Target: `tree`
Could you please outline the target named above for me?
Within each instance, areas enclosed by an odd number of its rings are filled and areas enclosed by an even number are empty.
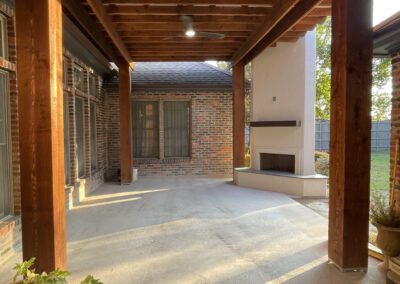
[[[316,78],[317,82],[316,93],[316,118],[321,119],[330,119],[330,113],[331,81],[331,19],[329,16],[324,23],[317,25],[316,30],[317,58],[317,65]],[[389,83],[391,72],[391,63],[389,58],[373,58],[372,73],[373,78],[372,87],[372,120],[386,120],[390,118],[390,114],[391,96],[387,90],[387,84]]]
[[[390,80],[391,72],[391,62],[389,58],[374,58],[372,68],[373,83],[372,94],[372,119],[376,121],[381,121],[390,119],[391,107],[391,95],[387,92],[386,88]]]
[[[330,107],[331,85],[331,20],[329,16],[323,24],[317,25],[316,30],[317,61],[316,62],[316,80],[317,84],[316,89],[316,117],[319,119],[324,119],[328,120],[330,116]]]

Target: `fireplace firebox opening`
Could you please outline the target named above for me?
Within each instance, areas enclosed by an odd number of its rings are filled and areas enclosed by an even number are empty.
[[[282,154],[260,153],[260,170],[276,171],[292,173],[294,174],[295,172],[295,155]]]

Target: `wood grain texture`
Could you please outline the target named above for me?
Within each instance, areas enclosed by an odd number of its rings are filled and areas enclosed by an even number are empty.
[[[286,32],[291,30],[296,31],[305,31],[312,30],[316,24],[308,24],[304,25],[299,23],[302,23],[302,19],[306,17],[312,10],[324,1],[318,0],[302,0],[290,11],[260,40],[258,42],[253,48],[246,53],[243,59],[245,63],[249,62],[262,52],[266,48],[276,43]],[[235,58],[231,59],[234,60]]]
[[[85,33],[102,53],[107,59],[115,61],[117,57],[111,45],[107,40],[97,24],[90,16],[85,9],[81,4],[80,0],[63,0],[62,3],[63,7],[73,19],[83,29]]]
[[[329,249],[329,257],[341,270],[366,269],[368,265],[369,190],[370,185],[371,111],[372,15],[372,0],[335,0],[333,4],[332,31],[333,35],[332,50],[332,84],[330,154],[330,172]]]
[[[187,55],[179,54],[173,57],[180,61],[186,59],[195,60],[196,56],[200,60],[233,60],[233,65],[244,58],[246,63],[262,50],[279,42],[294,42],[308,31],[314,29],[315,25],[324,20],[331,13],[331,5],[330,0],[319,0],[314,6],[315,0],[241,0],[219,0],[215,1],[207,0],[196,1],[190,0],[178,0],[174,1],[162,0],[149,1],[143,0],[138,1],[124,0],[79,0],[87,9],[88,13],[96,17],[121,54],[121,46],[126,45],[128,53],[134,61],[139,61],[145,58],[151,61],[166,61],[172,54],[163,50],[147,56],[146,50],[137,50],[128,47],[131,42],[141,43],[138,38],[146,39],[154,47],[160,45],[169,45],[171,50],[178,44],[192,43],[197,44],[199,40],[213,51],[213,43],[221,43],[228,47],[234,47],[225,54],[205,53],[201,56],[197,56],[198,51],[193,47],[189,47]],[[197,34],[194,38],[185,37],[185,28],[180,16],[189,14],[193,19],[193,27]],[[211,32],[224,34],[226,38],[206,38],[200,32]],[[314,5],[308,9],[310,3]],[[115,40],[118,36],[121,40]]]
[[[274,5],[270,12],[270,16],[266,18],[262,24],[247,40],[242,46],[234,55],[231,60],[234,65],[239,61],[243,59],[251,49],[259,43],[272,29],[276,25],[294,6],[298,0],[283,0]]]
[[[121,58],[118,65],[119,69],[119,91],[120,113],[120,150],[121,170],[120,168],[121,176],[121,184],[128,184],[132,183],[132,168],[133,164],[132,151],[132,130],[131,107],[131,79],[130,66],[128,62]]]
[[[245,66],[243,62],[238,62],[233,68],[233,76],[232,80],[233,88],[233,167],[235,168],[244,166],[245,158]]]
[[[298,127],[301,125],[300,121],[292,120],[290,121],[262,121],[250,122],[250,127]]]
[[[97,18],[105,30],[108,35],[111,39],[118,50],[119,54],[128,62],[132,62],[132,60],[126,48],[124,43],[115,29],[114,25],[111,20],[110,17],[105,10],[104,6],[100,0],[87,0],[87,2],[91,8]]]
[[[57,268],[66,269],[65,195],[64,182],[63,109],[62,76],[62,9],[60,0],[17,0],[16,4],[17,62],[19,122],[21,168],[22,222],[23,256],[25,260],[36,256],[36,268],[37,272],[46,271],[51,271]]]

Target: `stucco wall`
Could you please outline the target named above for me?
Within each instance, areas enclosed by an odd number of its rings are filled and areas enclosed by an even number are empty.
[[[265,121],[294,120],[301,121],[301,127],[251,128],[252,168],[259,169],[259,152],[283,154],[291,154],[296,156],[296,174],[309,175],[314,173],[315,124],[314,119],[315,113],[314,109],[315,101],[315,69],[316,53],[315,32],[309,32],[306,36],[293,43],[278,43],[276,47],[269,47],[252,61],[252,90],[251,121]]]

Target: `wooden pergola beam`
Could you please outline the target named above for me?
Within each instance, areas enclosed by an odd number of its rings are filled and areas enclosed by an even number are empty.
[[[134,0],[136,1],[128,0],[104,0],[102,1],[104,4],[119,5],[117,4],[132,5],[132,6],[139,5],[154,5],[158,4],[169,5],[247,5],[266,6],[268,7],[274,5],[278,0],[244,0],[246,1],[240,0],[150,0],[152,1],[144,0]]]
[[[131,32],[140,31],[148,31],[146,30],[155,31],[170,31],[183,32],[184,28],[183,23],[175,23],[120,23],[115,25],[115,29],[118,31],[127,31]],[[194,26],[197,31],[219,32],[223,33],[226,31],[247,31],[251,32],[258,26],[254,23],[195,23]]]
[[[291,10],[298,1],[299,0],[282,0],[271,9],[270,16],[266,18],[258,30],[255,31],[252,35],[234,55],[231,60],[234,66],[245,57],[249,52],[253,48],[262,40],[281,19]]]
[[[185,34],[183,30],[180,33],[175,31],[153,31],[147,30],[149,31],[135,31],[134,33],[127,31],[120,31],[119,33],[121,37],[123,40],[128,37],[128,38],[143,37],[143,36],[150,37],[164,37],[162,38],[167,39],[170,37],[181,37],[186,39],[189,40]],[[226,37],[231,37],[231,36],[244,38],[248,36],[249,36],[250,32],[246,31],[228,31],[224,33]]]
[[[280,37],[297,25],[301,20],[303,18],[318,5],[324,1],[322,0],[301,0],[293,9],[288,12],[276,26],[272,28],[268,34],[258,42],[259,43],[246,53],[244,59],[245,63],[248,63],[264,50],[264,49],[278,41]],[[309,27],[307,25],[306,29],[302,29],[298,28],[297,31],[307,31]],[[311,25],[310,28],[314,28],[314,25]]]
[[[332,8],[332,85],[330,146],[329,227],[329,237],[328,254],[330,259],[341,269],[345,271],[352,271],[356,269],[366,270],[368,266],[369,205],[370,179],[371,123],[371,115],[372,31],[372,0],[334,0]]]
[[[222,6],[109,6],[106,12],[110,15],[178,15],[244,15],[242,16],[251,15],[259,15],[263,16],[269,13],[271,9],[270,7],[250,7],[242,6],[244,7]],[[87,0],[90,1],[95,1],[93,0]]]
[[[193,22],[198,23],[223,23],[227,24],[232,23],[236,24],[241,23],[246,23],[255,24],[261,22],[265,16],[257,15],[253,15],[245,16],[241,15],[237,16],[233,15],[222,16],[208,15],[198,15],[193,17]],[[114,15],[111,20],[115,23],[127,23],[131,24],[140,23],[178,23],[182,25],[182,21],[179,16],[167,15],[137,15],[134,17],[127,15]]]
[[[232,85],[233,87],[232,92],[233,100],[233,167],[235,168],[244,167],[245,161],[245,65],[242,60],[233,66],[232,73]]]
[[[103,32],[99,29],[97,23],[92,20],[90,16],[84,8],[79,0],[63,0],[62,3],[63,7],[79,26],[95,45],[103,54],[108,60],[116,61],[117,57],[112,47],[109,43],[104,36]]]
[[[19,142],[20,150],[21,196],[23,259],[36,258],[35,267],[37,272],[52,271],[57,268],[66,269],[66,225],[65,208],[63,126],[62,37],[62,10],[61,1],[49,0],[17,0],[16,5],[16,34],[18,93]]]
[[[184,55],[180,56],[179,54],[175,54],[170,56],[169,55],[165,55],[157,56],[158,57],[142,55],[133,56],[134,61],[137,62],[169,62],[173,61],[180,62],[195,62],[211,60],[222,61],[228,61],[230,58],[230,56],[222,56],[200,55],[202,56],[194,55],[190,56],[188,55]]]
[[[128,62],[122,58],[118,61],[119,73],[119,86],[120,118],[120,172],[121,184],[132,184],[132,168],[133,164],[132,147],[132,131],[131,108],[131,75],[129,62]]]
[[[88,4],[89,5],[99,21],[102,25],[108,35],[111,39],[118,50],[121,56],[128,62],[132,62],[132,60],[122,40],[115,29],[114,25],[111,20],[104,7],[101,1],[99,0],[86,0]]]

